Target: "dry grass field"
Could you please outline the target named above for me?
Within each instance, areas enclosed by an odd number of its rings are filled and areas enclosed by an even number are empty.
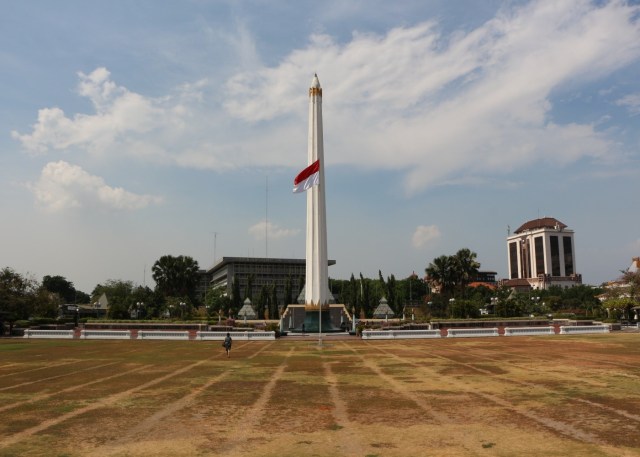
[[[603,335],[388,341],[328,340],[319,348],[314,340],[280,340],[273,342],[235,342],[230,360],[225,357],[219,342],[19,340],[0,340],[0,456],[379,456],[607,456],[640,455],[640,333]]]

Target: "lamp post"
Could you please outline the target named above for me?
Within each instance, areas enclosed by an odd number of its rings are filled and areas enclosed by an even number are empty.
[[[352,307],[352,330],[355,334],[356,330],[356,320],[355,311],[355,307]]]
[[[141,310],[143,310],[144,306],[144,302],[136,302],[136,318],[139,319],[140,319]]]
[[[99,313],[100,303],[98,302],[94,302],[93,305],[95,311],[96,317],[97,318],[99,318]]]
[[[79,317],[80,307],[76,305],[75,310],[75,316],[74,323],[76,328],[78,327]]]
[[[181,319],[185,320],[184,319],[184,315],[186,306],[186,303],[184,302],[180,302],[179,304],[181,311]]]
[[[534,307],[533,314],[529,317],[533,317],[534,314],[538,311],[537,307],[538,301],[539,303],[540,297],[538,296],[533,296],[535,297],[531,297],[531,301],[534,303]]]

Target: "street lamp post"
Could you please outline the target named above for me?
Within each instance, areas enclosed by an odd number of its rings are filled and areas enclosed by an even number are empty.
[[[355,334],[356,330],[356,322],[355,307],[352,307],[352,330]]]
[[[184,316],[186,305],[186,303],[184,302],[180,302],[179,304],[181,311],[181,317],[184,321]]]

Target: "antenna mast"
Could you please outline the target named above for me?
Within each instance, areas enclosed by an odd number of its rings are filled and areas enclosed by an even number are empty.
[[[268,176],[266,176],[265,202],[265,257],[268,258]]]

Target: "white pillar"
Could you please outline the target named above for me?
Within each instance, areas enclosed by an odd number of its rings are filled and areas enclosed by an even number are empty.
[[[309,122],[308,145],[308,166],[318,159],[319,163],[319,184],[313,187],[307,191],[307,219],[306,252],[305,305],[324,305],[328,303],[328,264],[326,218],[323,137],[322,110],[322,89],[316,74],[309,90]]]

